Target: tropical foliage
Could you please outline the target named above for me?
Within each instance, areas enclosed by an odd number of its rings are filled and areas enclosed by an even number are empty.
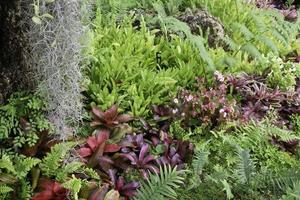
[[[243,199],[248,200],[276,199],[287,200],[300,198],[300,65],[299,20],[297,20],[297,1],[257,1],[250,3],[243,0],[145,0],[141,1],[99,0],[91,4],[87,1],[82,2],[83,22],[90,27],[83,39],[88,36],[90,40],[80,52],[81,61],[76,57],[75,68],[83,66],[82,91],[77,82],[71,93],[81,92],[79,104],[78,98],[54,103],[57,107],[49,107],[49,96],[55,96],[55,92],[39,91],[34,94],[21,92],[13,94],[10,99],[0,106],[0,199],[6,200],[21,199],[43,200],[62,199],[114,200],[187,199]],[[59,107],[65,104],[64,113],[78,113],[78,110],[67,110],[75,100],[77,109],[83,104],[85,111],[79,116],[64,116],[63,127],[53,129],[52,123],[60,119]],[[38,12],[32,19],[42,29],[52,17]],[[62,78],[71,84],[72,72]],[[34,5],[42,8],[43,1],[37,1]],[[60,42],[61,34],[53,44],[53,48]],[[67,89],[61,82],[54,85]]]

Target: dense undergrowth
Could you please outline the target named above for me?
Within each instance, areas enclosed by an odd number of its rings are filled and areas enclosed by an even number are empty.
[[[86,111],[77,134],[63,141],[59,140],[51,123],[44,117],[48,111],[41,94],[15,93],[5,105],[0,105],[0,137],[1,141],[0,180],[0,199],[30,199],[34,200],[67,199],[111,200],[126,199],[256,199],[280,199],[285,200],[300,199],[300,75],[299,58],[300,44],[298,39],[299,21],[289,22],[275,9],[262,10],[241,0],[193,0],[135,1],[101,0],[94,3],[90,20],[90,44],[82,51],[83,57],[88,58],[84,63],[84,82],[86,90],[82,94]],[[188,8],[194,10],[205,9],[219,20],[226,35],[214,46],[210,44],[209,34],[214,30],[201,30],[196,34],[190,30],[189,26],[178,18]]]

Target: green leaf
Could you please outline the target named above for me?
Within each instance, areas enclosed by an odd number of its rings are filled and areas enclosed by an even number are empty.
[[[16,174],[16,171],[14,166],[9,156],[5,155],[3,155],[0,161],[0,169],[6,169],[8,172],[12,172],[10,173]]]
[[[261,57],[261,54],[257,48],[252,44],[249,43],[244,45],[241,48],[241,50],[247,53],[254,58],[261,59],[262,55]]]
[[[3,194],[8,193],[14,190],[13,189],[13,188],[10,187],[6,185],[0,185],[0,194]]]
[[[54,17],[48,13],[46,13],[42,15],[41,18],[44,18],[53,19]]]
[[[227,199],[231,199],[235,196],[232,194],[231,188],[228,182],[226,181],[228,180],[223,179],[225,180],[221,180],[222,185],[223,183],[224,189],[222,190],[226,191],[226,193]]]
[[[32,19],[32,21],[36,24],[40,24],[38,25],[42,24],[42,20],[38,17],[37,16],[33,16]]]
[[[153,199],[158,200],[162,200],[170,198],[172,199],[176,199],[177,195],[174,189],[178,188],[180,184],[182,184],[184,179],[182,176],[184,171],[177,171],[176,167],[172,169],[170,165],[163,165],[165,166],[160,166],[160,174],[150,174],[150,176],[148,180],[142,182],[141,188],[139,189],[135,198],[133,199],[138,200],[148,200]]]
[[[197,175],[203,174],[202,173],[202,171],[205,164],[207,163],[208,159],[209,152],[207,151],[197,151],[195,154],[194,158],[193,159],[192,164],[193,168]]]

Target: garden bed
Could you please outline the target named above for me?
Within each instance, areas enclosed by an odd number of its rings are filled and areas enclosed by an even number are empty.
[[[33,56],[26,63],[34,63],[36,90],[27,91],[23,89],[13,92],[0,107],[0,200],[29,199],[36,200],[69,199],[108,200],[131,199],[145,200],[156,199],[252,199],[258,200],[269,199],[291,200],[300,198],[300,65],[299,21],[296,1],[271,1],[265,5],[260,2],[248,3],[243,0],[132,1],[104,0],[93,2],[78,1],[67,8],[69,1],[42,1],[34,1],[32,24],[21,34],[31,42]]]

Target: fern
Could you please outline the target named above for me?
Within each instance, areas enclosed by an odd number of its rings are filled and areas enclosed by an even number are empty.
[[[268,135],[273,136],[277,138],[281,141],[285,142],[289,142],[295,140],[299,140],[300,138],[300,137],[293,135],[293,132],[288,130],[282,129],[274,125],[270,124],[270,122],[267,122],[266,125],[263,124],[259,126],[260,130],[265,131]]]
[[[4,184],[1,184],[0,187],[0,195],[8,193],[14,190],[13,189],[13,188],[10,187]]]
[[[47,154],[40,164],[40,167],[44,174],[44,175],[49,176],[54,176],[57,174],[58,170],[61,166],[61,163],[65,158],[68,152],[75,144],[75,143],[70,142],[68,143],[62,143],[56,144],[53,148],[52,146],[51,152]]]
[[[168,198],[175,199],[176,199],[177,195],[174,189],[178,188],[180,183],[181,184],[182,184],[184,179],[182,176],[182,171],[177,171],[176,167],[172,169],[170,165],[163,165],[165,166],[160,166],[160,174],[151,174],[148,180],[143,182],[142,183],[141,188],[138,190],[137,195],[134,199],[139,200],[149,200],[153,199],[158,200],[163,200]]]
[[[72,179],[71,179],[66,182],[62,184],[63,187],[70,190],[73,198],[74,200],[78,200],[79,198],[78,199],[78,194],[82,186],[82,181],[81,179],[77,179],[73,174]]]
[[[100,180],[100,176],[99,175],[96,171],[91,168],[86,167],[84,170],[84,173],[90,177],[97,180]]]
[[[207,163],[208,159],[209,152],[207,151],[199,151],[195,153],[192,163],[193,168],[196,174],[198,175],[202,174],[202,171],[205,164]]]
[[[254,34],[244,25],[246,24],[241,24],[237,22],[233,23],[233,28],[238,29],[236,30],[240,31],[240,33],[244,35],[245,39],[248,41],[252,39],[253,37],[254,39]]]
[[[275,39],[285,46],[286,48],[288,45],[288,43],[282,35],[277,29],[272,29],[271,32],[272,36],[276,38]]]
[[[241,50],[247,53],[254,58],[261,59],[262,56],[258,49],[253,45],[253,44],[249,43],[244,45],[241,47]]]
[[[3,155],[0,161],[0,169],[5,169],[9,172],[10,172],[14,174],[16,174],[16,171],[11,160],[9,156],[5,155]]]
[[[83,166],[83,163],[79,162],[73,162],[69,163],[60,168],[57,172],[56,179],[60,182],[65,181],[68,176],[68,175],[73,173],[78,170]]]
[[[203,38],[192,34],[190,29],[188,25],[185,23],[173,17],[169,16],[167,16],[162,3],[155,3],[154,6],[159,15],[159,18],[162,22],[163,27],[165,27],[169,30],[176,32],[182,32],[185,34],[187,41],[191,42],[199,51],[199,56],[208,64],[209,68],[209,70],[214,70],[214,64],[212,59],[206,49],[203,42]]]
[[[280,173],[279,175],[267,174],[266,175],[267,184],[272,186],[275,191],[280,190],[286,190],[287,188],[291,188],[294,184],[300,181],[300,173],[299,169],[290,169]]]
[[[252,12],[250,15],[250,16],[252,20],[252,21],[257,29],[260,33],[264,32],[269,28],[266,25],[266,24],[262,18],[261,14],[260,14],[257,12]]]
[[[30,184],[30,183],[23,179],[24,180],[20,180],[20,190],[18,194],[18,199],[19,199],[29,200],[31,198],[32,194],[32,188]]]
[[[253,172],[254,172],[254,162],[251,160],[249,150],[240,149],[237,153],[239,159],[238,160],[237,166],[237,170],[239,178],[239,180],[243,183],[249,183]]]
[[[272,40],[266,36],[262,35],[259,36],[258,37],[257,35],[256,40],[264,44],[271,50],[276,54],[278,54],[278,50],[279,52],[278,48]]]
[[[33,167],[39,163],[40,163],[40,159],[28,157],[23,159],[17,158],[15,168],[17,172],[17,176],[20,180],[21,179],[25,178],[28,173]]]
[[[300,181],[299,181],[295,183],[292,188],[290,188],[286,191],[287,195],[286,199],[291,199],[300,200]]]
[[[234,40],[227,36],[226,35],[223,39],[224,43],[228,46],[230,50],[235,51],[237,51],[239,48],[239,46]]]

